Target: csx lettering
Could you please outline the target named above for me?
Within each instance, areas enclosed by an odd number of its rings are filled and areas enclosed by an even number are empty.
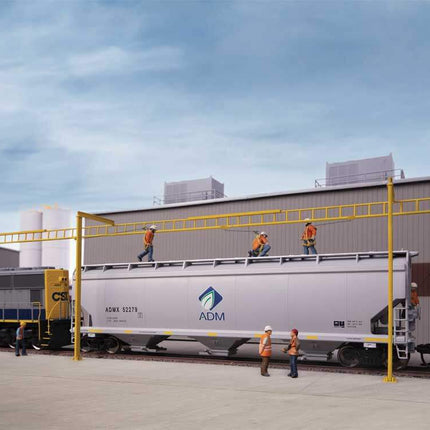
[[[52,300],[55,301],[68,301],[68,293],[66,292],[54,292],[52,295]]]

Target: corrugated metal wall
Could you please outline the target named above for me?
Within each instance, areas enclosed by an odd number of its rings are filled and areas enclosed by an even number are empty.
[[[6,268],[9,267],[18,267],[19,265],[19,252],[14,250],[9,249],[0,247],[0,267]]]
[[[310,192],[253,198],[231,201],[214,201],[210,203],[191,206],[153,208],[148,210],[118,213],[103,213],[117,222],[151,221],[159,219],[168,219],[183,218],[203,215],[274,209],[293,209],[353,203],[360,203],[386,200],[386,187],[382,185],[368,187],[332,190],[317,190]],[[246,256],[255,234],[244,231],[201,231],[181,233],[157,234],[154,241],[154,256],[156,260],[171,260]],[[317,249],[319,253],[328,253],[366,251],[387,251],[387,233],[386,218],[356,220],[318,226],[317,241]],[[399,216],[394,219],[394,249],[405,249],[420,252],[419,256],[414,259],[414,263],[422,263],[413,267],[413,274],[419,284],[420,296],[430,296],[430,215]],[[85,241],[84,260],[86,264],[125,262],[137,261],[136,255],[142,250],[142,236],[124,236],[126,237],[92,239]],[[300,238],[303,228],[302,224],[292,225],[260,227],[269,234],[269,241],[272,247],[271,255],[301,254],[302,250]],[[430,197],[430,180],[424,181],[396,183],[395,194],[397,199]],[[426,316],[427,325],[419,327],[419,342],[430,342],[430,324]]]

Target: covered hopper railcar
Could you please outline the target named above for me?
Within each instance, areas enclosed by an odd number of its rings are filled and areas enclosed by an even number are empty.
[[[330,358],[333,351],[338,350],[338,358],[343,366],[354,366],[361,363],[384,363],[387,350],[387,276],[388,258],[386,251],[364,253],[286,256],[255,258],[235,258],[204,260],[94,265],[84,266],[82,276],[82,296],[84,344],[91,347],[103,346],[111,352],[116,352],[123,348],[145,351],[158,349],[158,343],[170,337],[181,336],[201,342],[209,354],[232,355],[244,343],[261,336],[263,327],[269,323],[274,329],[272,338],[280,343],[288,343],[290,329],[295,327],[299,330],[302,343],[302,350],[307,358]],[[400,251],[394,253],[394,265],[395,347],[398,358],[407,360],[408,354],[415,348],[413,334],[416,313],[410,302],[410,277],[412,252]]]

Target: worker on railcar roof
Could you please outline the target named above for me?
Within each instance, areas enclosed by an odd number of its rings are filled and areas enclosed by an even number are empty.
[[[261,375],[267,377],[271,376],[268,372],[269,363],[272,352],[271,341],[272,327],[268,324],[264,329],[265,333],[261,336],[260,340],[259,349],[259,353],[262,358],[261,369]]]
[[[301,237],[301,239],[303,242],[303,253],[307,255],[308,255],[310,250],[312,254],[317,254],[316,248],[315,247],[316,241],[315,239],[317,230],[312,224],[311,219],[307,218],[303,221],[305,221],[305,228]]]
[[[142,261],[143,257],[147,255],[148,253],[148,262],[150,262],[154,261],[153,258],[153,241],[155,233],[157,230],[157,226],[155,225],[151,225],[149,229],[147,229],[143,238],[144,248],[144,249],[137,257],[139,261]]]
[[[252,245],[252,250],[248,251],[248,256],[251,257],[261,257],[266,256],[269,251],[270,251],[271,247],[268,242],[268,237],[267,233],[263,231],[263,232],[259,233],[254,239]]]

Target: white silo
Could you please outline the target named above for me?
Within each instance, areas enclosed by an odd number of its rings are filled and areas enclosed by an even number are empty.
[[[41,242],[33,242],[29,243],[20,243],[20,250],[19,263],[20,267],[40,267],[42,264],[42,246]],[[42,230],[42,212],[37,210],[29,210],[20,213],[20,230],[25,231]]]
[[[47,241],[42,243],[42,266],[52,266],[58,268],[68,269],[70,264],[70,240],[58,240],[54,241]],[[43,210],[43,229],[58,229],[71,227],[71,212],[70,210],[47,206]]]

